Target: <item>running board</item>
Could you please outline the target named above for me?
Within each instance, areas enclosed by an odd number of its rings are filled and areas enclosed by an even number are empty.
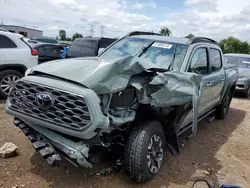
[[[193,128],[192,127],[192,122],[182,128],[180,130],[177,134],[177,136],[179,136],[185,132],[189,129]],[[215,109],[211,109],[213,110],[207,112],[201,116],[198,120],[198,122],[202,120],[210,115],[214,112],[215,112]],[[214,116],[210,116],[212,117],[207,120],[210,122],[216,118]],[[192,133],[187,137],[189,138],[193,136]]]

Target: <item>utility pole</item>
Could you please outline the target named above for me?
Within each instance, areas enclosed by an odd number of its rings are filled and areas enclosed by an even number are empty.
[[[94,29],[94,25],[93,24],[89,24],[90,26],[90,33],[91,37],[93,37]]]
[[[102,26],[101,27],[101,37],[103,37],[104,33],[104,28],[106,27]]]

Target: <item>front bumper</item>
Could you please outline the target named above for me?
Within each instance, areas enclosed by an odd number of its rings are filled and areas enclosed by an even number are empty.
[[[239,79],[237,80],[236,89],[234,89],[238,92],[244,92],[248,89],[249,85],[247,81],[248,80],[243,79]]]
[[[92,168],[92,164],[88,161],[89,155],[89,147],[85,144],[81,142],[79,143],[74,142],[56,133],[55,132],[39,126],[28,124],[25,122],[15,117],[14,122],[15,126],[19,127],[32,143],[33,147],[45,158],[50,165],[52,165],[57,162],[61,160],[61,156],[65,157],[68,160],[72,163],[76,165],[79,165],[88,168]]]

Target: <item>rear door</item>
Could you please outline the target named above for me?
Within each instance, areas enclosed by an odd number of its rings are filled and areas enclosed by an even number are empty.
[[[222,90],[225,83],[225,71],[222,64],[222,56],[221,52],[218,48],[214,47],[210,47],[209,50],[210,71],[211,85],[211,90],[210,95],[211,99],[209,104],[210,108],[214,107],[219,102],[221,95]]]
[[[0,48],[0,66],[4,64],[5,64],[5,60],[2,50]],[[1,44],[1,40],[0,42]]]
[[[16,64],[17,62],[18,56],[20,56],[19,52],[18,54],[17,46],[11,39],[6,36],[2,35],[0,35],[0,58],[1,64]]]

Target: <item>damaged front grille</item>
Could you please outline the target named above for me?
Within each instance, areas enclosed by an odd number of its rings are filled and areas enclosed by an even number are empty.
[[[88,107],[84,98],[84,97],[63,91],[57,89],[31,83],[27,82],[19,81],[15,86],[9,96],[10,106],[11,109],[19,112],[54,124],[58,126],[62,126],[66,128],[77,130],[83,129],[85,127],[91,122],[91,118]],[[47,99],[46,100],[46,96],[52,97]],[[50,105],[47,103],[50,102]]]

